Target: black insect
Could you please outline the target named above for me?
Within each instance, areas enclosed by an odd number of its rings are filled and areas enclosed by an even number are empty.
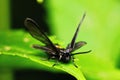
[[[56,63],[52,65],[55,66],[59,60],[59,62],[61,62],[65,63],[69,63],[70,61],[75,65],[73,66],[77,67],[74,62],[74,58],[73,56],[78,54],[82,54],[91,52],[91,50],[84,52],[71,53],[85,45],[87,43],[84,41],[75,42],[77,35],[79,31],[79,29],[85,17],[85,12],[84,14],[81,21],[80,22],[73,37],[71,41],[72,42],[68,44],[66,48],[62,48],[58,47],[58,45],[52,43],[51,41],[46,35],[40,28],[38,24],[33,20],[29,18],[26,18],[24,24],[25,22],[25,25],[32,37],[33,37],[38,40],[44,44],[45,44],[45,46],[35,45],[33,45],[33,48],[39,49],[45,51],[48,55],[48,59],[56,59]]]

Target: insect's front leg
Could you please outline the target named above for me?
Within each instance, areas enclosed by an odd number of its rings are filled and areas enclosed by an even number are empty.
[[[61,59],[62,58],[62,54],[60,54],[53,57],[56,58],[56,62],[54,63],[52,67],[53,67],[58,64],[58,63]]]
[[[54,59],[55,57],[51,55],[47,54],[47,58],[41,58],[41,60],[45,61],[49,61],[50,59]]]
[[[59,59],[57,55],[51,55],[50,58],[52,59],[56,59],[56,62],[51,66],[53,67],[58,64],[58,61]]]

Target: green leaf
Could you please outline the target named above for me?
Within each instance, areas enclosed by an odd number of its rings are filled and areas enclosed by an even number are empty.
[[[6,31],[8,32],[3,31],[3,33],[1,30],[0,35],[1,39],[0,40],[1,43],[0,48],[0,66],[5,66],[13,68],[34,68],[46,70],[53,72],[66,72],[72,75],[78,79],[79,80],[85,80],[85,79],[80,69],[81,69],[79,64],[79,68],[76,68],[72,63],[68,64],[64,64],[60,63],[57,65],[53,67],[51,66],[56,62],[53,60],[44,60],[42,59],[47,59],[47,55],[45,55],[45,53],[41,51],[36,50],[32,48],[31,47],[32,44],[40,44],[40,42],[34,39],[28,34],[24,33],[26,32],[20,31]]]

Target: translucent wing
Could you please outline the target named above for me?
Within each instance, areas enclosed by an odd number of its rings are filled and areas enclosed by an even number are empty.
[[[72,48],[70,49],[74,49],[75,45],[75,42],[77,35],[79,31],[79,29],[84,19],[86,14],[84,12],[84,14],[79,24],[73,37],[71,42],[67,48],[67,49]]]
[[[58,53],[58,51],[56,47],[54,45],[50,40],[44,33],[40,28],[38,24],[33,20],[29,18],[26,18],[24,22],[25,25],[32,37],[33,37],[43,43],[57,53]]]
[[[46,46],[42,46],[35,44],[37,45],[33,45],[33,49],[34,48],[45,51],[46,52],[50,55],[54,55],[52,56],[56,55],[56,52],[55,52],[50,48]]]
[[[80,48],[86,44],[88,44],[84,41],[78,41],[80,42],[76,42],[74,48],[70,49],[70,52],[72,52]],[[71,44],[68,44],[68,48],[70,45]]]

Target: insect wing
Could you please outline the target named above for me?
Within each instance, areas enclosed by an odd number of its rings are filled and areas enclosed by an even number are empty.
[[[37,45],[33,45],[33,48],[39,49],[44,51],[51,55],[55,55],[56,52],[55,52],[50,48],[46,46],[42,46],[35,44]]]
[[[73,37],[71,42],[67,48],[67,49],[72,48],[70,49],[74,49],[75,43],[76,38],[79,31],[79,29],[84,19],[86,14],[84,12],[84,14],[79,24]]]
[[[72,52],[80,48],[86,44],[88,44],[84,41],[78,41],[80,42],[76,42],[74,48],[72,48],[70,52]],[[70,45],[71,44],[68,44],[68,48]]]
[[[58,53],[58,50],[57,49],[47,36],[43,33],[45,32],[42,32],[42,31],[37,23],[33,20],[29,18],[26,18],[25,22],[24,23],[26,27],[31,35],[33,37],[43,43],[47,46],[51,48],[51,49],[57,53]]]

